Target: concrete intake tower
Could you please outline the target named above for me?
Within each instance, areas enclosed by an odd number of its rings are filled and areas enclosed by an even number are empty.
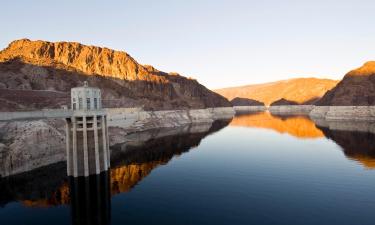
[[[99,174],[103,171],[107,171],[110,166],[110,162],[109,143],[106,112],[102,110],[101,95],[101,91],[97,88],[89,87],[87,82],[85,80],[84,86],[71,89],[71,105],[72,113],[70,117],[66,118],[66,141],[67,163],[67,175],[77,177],[84,176],[86,177],[93,174]]]

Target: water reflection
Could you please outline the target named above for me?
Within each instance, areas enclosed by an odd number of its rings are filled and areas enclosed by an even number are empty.
[[[319,138],[324,137],[323,132],[315,126],[314,122],[305,116],[280,116],[272,115],[268,112],[259,112],[261,113],[247,114],[240,115],[235,117],[230,124],[230,126],[239,126],[257,128],[262,128],[271,129],[280,133],[286,133],[293,136],[300,138]]]
[[[375,169],[375,134],[370,132],[356,131],[333,130],[328,128],[323,127],[319,127],[323,132],[326,137],[332,140],[341,147],[346,157],[347,157],[358,162],[368,169]]]
[[[122,224],[126,222],[144,224],[151,223],[145,215],[160,223],[182,219],[199,224],[209,221],[213,224],[228,224],[233,221],[243,224],[260,224],[265,221],[271,223],[280,219],[280,224],[286,224],[296,214],[301,215],[298,222],[305,221],[309,224],[319,224],[313,218],[328,217],[348,208],[342,203],[349,200],[356,211],[345,211],[351,215],[357,215],[372,208],[362,204],[373,196],[373,171],[361,171],[356,168],[375,168],[375,134],[352,126],[352,131],[344,131],[318,125],[306,117],[300,116],[279,117],[264,113],[237,116],[233,121],[218,121],[212,124],[197,124],[176,129],[162,129],[132,134],[122,137],[112,137],[117,142],[111,148],[111,170],[98,176],[91,176],[87,178],[67,178],[65,163],[54,164],[25,173],[0,179],[0,213],[5,216],[0,223],[11,216],[6,213],[18,206],[18,212],[42,213],[49,209],[50,219],[66,218],[70,211],[71,218],[67,222],[58,220],[56,224],[70,223],[79,224]],[[172,163],[167,167],[155,173],[135,191],[111,199],[111,196],[130,191],[156,168],[169,163],[173,158],[190,151],[192,154]],[[208,139],[201,145],[202,139],[231,123],[231,127]],[[340,146],[347,159],[358,161],[362,166],[351,163],[349,167],[336,146]],[[41,219],[29,216],[17,223],[22,225],[27,218],[36,223]],[[252,128],[245,132],[235,126]],[[296,138],[287,138],[279,133],[291,135]],[[144,194],[148,194],[155,199],[146,198]],[[183,176],[189,177],[188,181],[184,182]],[[202,215],[206,216],[207,220],[201,221]],[[162,186],[155,188],[155,182]],[[325,201],[330,197],[335,201]],[[374,215],[366,211],[368,217]],[[64,212],[57,215],[52,212]],[[259,128],[267,128],[260,132]],[[358,171],[363,172],[358,176]]]
[[[98,175],[92,175],[88,177],[80,177],[76,178],[72,177],[69,177],[71,205],[72,224],[77,225],[103,225],[110,224],[110,206],[111,208],[110,199],[110,192],[109,175],[108,170]]]
[[[111,163],[112,169],[107,173],[103,173],[99,176],[90,176],[89,179],[79,178],[74,179],[66,177],[66,163],[59,163],[33,170],[32,171],[0,179],[0,208],[11,202],[19,202],[26,206],[33,207],[48,207],[67,204],[71,203],[72,209],[73,221],[77,224],[90,224],[95,222],[84,219],[97,214],[97,221],[108,221],[107,213],[100,215],[94,211],[98,208],[109,210],[107,206],[109,199],[98,199],[101,201],[96,203],[93,196],[106,196],[106,190],[109,190],[110,195],[127,192],[145,177],[154,169],[161,165],[167,164],[174,156],[180,155],[199,145],[201,140],[205,137],[223,128],[228,125],[230,121],[216,121],[211,124],[196,124],[174,130],[168,129],[161,129],[137,133],[130,135],[125,138],[127,141],[123,143],[119,143],[111,147]],[[108,177],[110,186],[106,186],[105,182]],[[89,190],[87,197],[84,190]],[[86,211],[79,210],[86,207]]]
[[[267,112],[261,112],[252,114],[240,115],[234,118],[230,124],[230,126],[238,126],[271,129],[280,133],[286,133],[298,138],[321,138],[325,137],[334,141],[340,147],[347,158],[357,161],[367,169],[375,169],[375,134],[372,132],[374,125],[367,122],[342,121],[338,122],[318,121],[313,121],[309,118],[305,116],[291,115],[293,116],[272,115]]]

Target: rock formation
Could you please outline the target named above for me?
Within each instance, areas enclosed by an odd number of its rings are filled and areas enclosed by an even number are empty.
[[[289,100],[283,98],[281,99],[280,99],[276,101],[272,102],[270,106],[277,106],[292,105],[300,105],[297,102]]]
[[[54,120],[17,121],[7,122],[0,122],[0,145],[3,149],[0,148],[0,177],[22,172],[61,161],[65,160],[65,137],[64,122],[61,120]]]
[[[8,47],[0,52],[0,103],[2,111],[13,110],[24,110],[46,108],[57,108],[63,105],[68,105],[70,88],[81,85],[86,80],[93,86],[97,86],[103,90],[103,107],[143,107],[147,109],[161,109],[202,108],[224,106],[230,106],[229,102],[223,97],[209,90],[195,80],[187,78],[175,73],[166,73],[149,66],[145,66],[138,63],[129,55],[125,52],[71,42],[61,42],[31,41],[27,39],[11,42]]]
[[[263,106],[266,105],[262,102],[256,100],[245,98],[235,97],[237,98],[232,99],[231,102],[233,106]]]
[[[294,101],[300,104],[312,104],[325,94],[329,90],[333,88],[339,81],[327,79],[309,78],[298,78],[296,79],[283,80],[269,83],[258,84],[227,88],[215,90],[215,91],[230,100],[236,97],[248,98],[263,102],[268,106],[273,102],[279,99],[284,98],[289,100]]]
[[[342,80],[338,83],[336,87],[326,93],[316,104],[320,106],[371,106],[375,105],[375,61],[369,61],[359,68],[353,70],[346,74]]]

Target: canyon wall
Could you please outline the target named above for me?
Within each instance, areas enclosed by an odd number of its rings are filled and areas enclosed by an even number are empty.
[[[8,47],[0,51],[0,111],[14,111],[50,108],[59,108],[70,103],[70,88],[78,86],[82,86],[84,81],[88,81],[89,85],[100,88],[102,92],[103,106],[109,108],[138,107],[148,110],[195,109],[217,107],[228,107],[232,105],[225,98],[207,89],[196,80],[191,78],[187,78],[176,73],[166,73],[147,65],[141,65],[125,52],[94,46],[89,46],[73,42],[61,42],[31,41],[27,39],[11,42]]]

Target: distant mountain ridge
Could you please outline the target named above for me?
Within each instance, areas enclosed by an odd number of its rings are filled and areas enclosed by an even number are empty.
[[[229,102],[223,97],[209,90],[195,80],[184,77],[176,73],[166,73],[147,65],[141,65],[125,52],[94,46],[89,46],[74,42],[61,42],[31,41],[27,39],[22,39],[11,42],[8,47],[0,51],[0,89],[7,91],[0,93],[0,110],[14,109],[12,110],[58,107],[69,103],[69,92],[72,87],[82,85],[83,81],[88,80],[90,85],[102,88],[104,107],[143,107],[147,109],[166,109],[199,108],[230,106]],[[54,92],[56,96],[51,99],[48,94],[35,91],[43,90]],[[18,91],[12,93],[13,89]]]
[[[326,92],[334,87],[338,82],[337,80],[326,79],[312,78],[294,78],[296,79],[283,80],[267,83],[257,84],[226,88],[214,90],[215,92],[220,94],[230,100],[237,97],[253,99],[265,103],[267,106],[276,101],[284,98],[285,100],[297,102],[299,104],[312,104],[322,97]]]

